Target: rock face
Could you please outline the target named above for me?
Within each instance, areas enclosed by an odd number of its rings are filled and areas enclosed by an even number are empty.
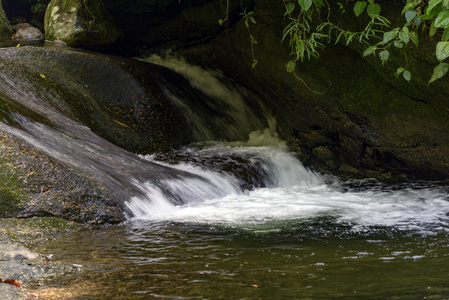
[[[90,1],[80,0],[69,1],[61,0],[52,0],[47,8],[45,16],[45,36],[47,40],[60,40],[71,46],[94,49],[99,49],[106,48],[115,42],[120,35],[120,31],[114,26],[113,21],[104,6],[102,0],[88,0]]]
[[[10,25],[2,6],[2,2],[0,0],[0,42],[9,40],[11,37],[10,29]]]

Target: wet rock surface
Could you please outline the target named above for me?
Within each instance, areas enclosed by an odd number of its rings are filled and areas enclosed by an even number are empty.
[[[0,66],[4,83],[3,92],[14,98],[24,99],[41,97],[61,112],[79,120],[89,127],[96,133],[123,148],[135,152],[153,151],[159,148],[167,148],[188,142],[190,134],[181,114],[175,110],[165,96],[155,77],[165,72],[168,76],[177,76],[173,72],[147,63],[79,51],[65,47],[47,43],[45,47],[2,48],[0,54],[3,62]],[[30,86],[34,87],[40,92],[32,91],[38,95],[30,95]]]

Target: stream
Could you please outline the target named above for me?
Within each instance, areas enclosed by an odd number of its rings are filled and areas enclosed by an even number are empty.
[[[168,184],[170,191],[193,201],[183,205],[174,205],[159,188],[147,184],[148,195],[144,198],[133,198],[127,203],[134,215],[129,224],[114,229],[78,234],[41,246],[36,250],[46,255],[53,254],[58,261],[79,266],[80,272],[40,287],[41,293],[52,299],[143,299],[158,298],[181,299],[443,299],[449,295],[449,279],[446,274],[449,261],[448,221],[449,205],[447,188],[419,182],[398,186],[386,186],[373,180],[341,182],[307,171],[294,156],[275,147],[226,146],[222,144],[203,148],[187,148],[182,153],[217,161],[217,152],[223,158],[231,155],[249,156],[258,160],[268,174],[265,187],[239,193],[239,180],[227,174],[215,172],[191,162],[180,162],[171,166],[206,177],[217,187],[213,190],[204,189],[199,182],[179,181]],[[146,158],[155,162],[154,156]]]
[[[371,179],[359,180],[345,180],[312,172],[301,163],[276,134],[276,121],[267,114],[262,122],[257,119],[261,109],[256,107],[254,115],[245,100],[250,94],[223,79],[222,74],[189,65],[178,58],[166,60],[153,56],[144,60],[166,66],[183,75],[208,96],[221,101],[218,107],[226,107],[229,115],[220,120],[219,127],[230,124],[225,139],[217,140],[205,113],[186,109],[187,119],[195,123],[194,143],[178,150],[142,156],[132,155],[112,146],[103,151],[104,144],[94,143],[91,132],[67,121],[68,133],[60,133],[33,123],[26,127],[47,132],[47,139],[41,140],[39,145],[44,148],[52,143],[52,151],[62,151],[67,143],[77,143],[76,155],[83,156],[83,148],[88,149],[89,164],[100,164],[93,167],[85,166],[86,161],[60,154],[53,155],[87,170],[101,171],[99,176],[112,177],[107,182],[111,185],[118,184],[114,179],[128,162],[140,172],[166,170],[190,176],[165,176],[154,182],[154,174],[145,181],[129,178],[132,172],[127,172],[127,185],[132,184],[139,193],[132,193],[126,202],[128,223],[108,229],[85,231],[40,245],[33,249],[59,263],[77,266],[77,270],[62,277],[45,278],[30,289],[42,299],[367,299],[443,299],[449,297],[449,278],[447,274],[449,263],[449,188],[430,182],[411,182],[389,185]],[[167,87],[166,94],[180,105],[184,105],[178,91]],[[14,133],[31,142],[35,137],[18,129]],[[85,139],[71,139],[71,133],[85,130]],[[109,163],[119,159],[121,165],[112,171],[106,169]]]

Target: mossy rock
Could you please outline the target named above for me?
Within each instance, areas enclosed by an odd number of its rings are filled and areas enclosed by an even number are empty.
[[[44,25],[45,23],[45,34],[47,40],[60,40],[71,46],[92,49],[102,49],[107,48],[113,44],[119,37],[121,33],[115,26],[111,17],[105,8],[102,0],[75,0],[71,1],[65,0],[52,0],[49,4],[46,11]]]
[[[10,24],[7,17],[2,5],[1,0],[0,2],[0,42],[7,41],[11,39]]]
[[[27,247],[31,247],[49,240],[55,239],[87,228],[84,225],[56,217],[33,217],[26,219],[6,218],[0,219],[0,236],[3,235],[11,241]]]
[[[79,223],[95,226],[107,224],[115,224],[125,221],[121,199],[112,195],[93,179],[81,174],[62,164],[52,161],[49,157],[7,134],[3,133],[0,136],[0,219],[9,218],[55,217]],[[67,221],[56,219],[50,219],[40,225],[48,227],[61,227]]]

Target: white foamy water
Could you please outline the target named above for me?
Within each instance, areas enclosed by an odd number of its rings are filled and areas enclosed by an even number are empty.
[[[186,204],[178,205],[171,204],[171,198],[154,185],[144,184],[147,194],[145,199],[133,198],[127,204],[136,218],[160,221],[169,221],[242,227],[264,225],[288,221],[305,222],[316,220],[321,218],[332,219],[334,223],[349,225],[355,230],[363,230],[367,227],[396,227],[402,230],[417,230],[429,227],[444,228],[448,226],[449,201],[447,193],[437,188],[416,189],[408,188],[400,190],[383,190],[369,189],[358,191],[343,188],[337,182],[327,183],[325,178],[308,170],[292,155],[274,147],[242,147],[216,146],[208,149],[196,150],[195,154],[207,157],[208,152],[214,153],[221,152],[223,156],[230,155],[251,156],[259,161],[263,161],[263,168],[268,175],[266,179],[267,187],[242,192],[238,186],[238,179],[230,175],[212,171],[189,163],[181,163],[173,166],[198,175],[208,180],[180,180],[163,183],[171,193],[183,199]]]

